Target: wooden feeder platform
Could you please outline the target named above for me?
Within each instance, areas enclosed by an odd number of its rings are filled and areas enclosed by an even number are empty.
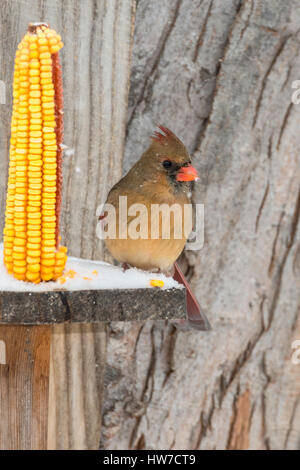
[[[141,288],[139,289],[114,289],[92,290],[81,290],[69,291],[64,289],[52,291],[38,292],[30,292],[0,291],[0,324],[33,325],[54,324],[68,322],[92,323],[114,321],[135,321],[177,319],[184,318],[186,314],[186,288],[174,288],[166,290],[154,288]]]

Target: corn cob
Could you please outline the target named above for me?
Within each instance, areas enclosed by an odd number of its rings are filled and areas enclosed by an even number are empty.
[[[64,270],[67,257],[65,247],[59,245],[59,221],[61,198],[61,165],[62,153],[61,146],[63,134],[62,107],[63,105],[61,71],[58,52],[63,46],[60,36],[45,23],[29,24],[28,32],[21,41],[16,52],[13,88],[13,106],[10,147],[8,183],[4,235],[4,262],[9,273],[19,280],[35,282],[54,280],[60,277]]]

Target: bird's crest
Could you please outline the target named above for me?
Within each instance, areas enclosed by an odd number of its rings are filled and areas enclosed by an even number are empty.
[[[153,142],[157,142],[162,145],[166,146],[172,143],[182,144],[180,140],[178,139],[174,133],[167,128],[161,125],[158,125],[158,127],[162,132],[155,131],[151,137],[151,138]]]
[[[178,137],[170,130],[168,128],[158,124],[158,127],[161,132],[155,131],[151,137],[152,142],[151,146],[155,156],[170,158],[179,163],[185,162],[185,161],[190,159],[188,152],[184,145]]]

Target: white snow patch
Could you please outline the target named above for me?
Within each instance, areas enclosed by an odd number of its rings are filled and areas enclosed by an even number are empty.
[[[75,149],[73,148],[71,148],[64,144],[60,144],[61,149],[64,151],[64,156],[69,157],[73,156],[75,152]]]
[[[72,157],[75,153],[75,149],[70,148],[68,149],[64,152],[64,154],[67,158],[68,157]]]
[[[182,285],[176,282],[173,278],[160,274],[147,272],[133,268],[129,269],[124,272],[122,268],[100,261],[94,261],[72,257],[68,257],[65,272],[63,276],[66,281],[62,285],[59,281],[43,282],[36,284],[17,280],[11,275],[7,271],[3,261],[3,244],[0,244],[0,291],[14,291],[37,292],[53,291],[58,289],[75,290],[125,289],[148,288],[153,288],[150,284],[151,279],[159,279],[163,281],[164,285],[162,289],[178,288],[182,288]],[[71,279],[68,275],[69,270],[75,271],[75,276]]]

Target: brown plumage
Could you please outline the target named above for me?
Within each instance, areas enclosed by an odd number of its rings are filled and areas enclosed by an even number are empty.
[[[122,263],[145,270],[159,270],[166,273],[174,272],[174,264],[181,253],[186,242],[186,238],[183,228],[183,216],[182,220],[182,236],[176,240],[176,231],[179,227],[174,225],[175,218],[171,216],[170,231],[169,239],[162,239],[162,221],[161,214],[154,224],[154,219],[151,215],[151,205],[156,204],[167,204],[169,207],[177,203],[182,209],[185,204],[190,204],[189,196],[191,181],[198,179],[197,171],[192,167],[190,157],[183,143],[167,128],[159,126],[161,132],[154,132],[150,146],[128,173],[112,188],[108,195],[107,203],[113,205],[116,211],[116,230],[117,235],[116,239],[108,238],[104,241],[108,249],[116,260]],[[132,204],[141,203],[147,208],[148,218],[148,237],[144,239],[132,239],[127,236],[127,229],[138,213],[132,216],[128,216],[123,228],[119,226],[120,196],[127,196],[128,209]],[[188,304],[191,311],[200,315],[199,307],[194,297]],[[186,284],[182,274],[175,264],[176,279],[180,282]],[[151,238],[151,224],[157,227],[158,239]],[[192,221],[190,217],[188,221],[191,231]],[[102,214],[101,218],[105,218]]]
[[[170,239],[151,239],[150,233],[151,215],[151,204],[178,204],[182,207],[190,202],[188,197],[189,183],[179,182],[169,174],[173,171],[176,178],[176,168],[190,162],[190,158],[182,142],[169,130],[161,127],[165,134],[155,132],[152,138],[152,144],[133,167],[111,190],[106,201],[116,207],[117,223],[117,234],[119,230],[119,196],[127,196],[128,206],[137,203],[145,204],[148,212],[148,228],[149,238],[133,240],[129,238],[106,239],[106,247],[118,261],[145,270],[153,270],[157,268],[163,271],[170,270],[183,249],[186,241],[184,236],[180,239],[174,239],[174,218],[171,219],[170,234]],[[169,170],[163,167],[163,161],[168,161],[177,166]],[[128,216],[128,224],[135,218]],[[161,216],[160,218],[159,232],[161,236]]]

